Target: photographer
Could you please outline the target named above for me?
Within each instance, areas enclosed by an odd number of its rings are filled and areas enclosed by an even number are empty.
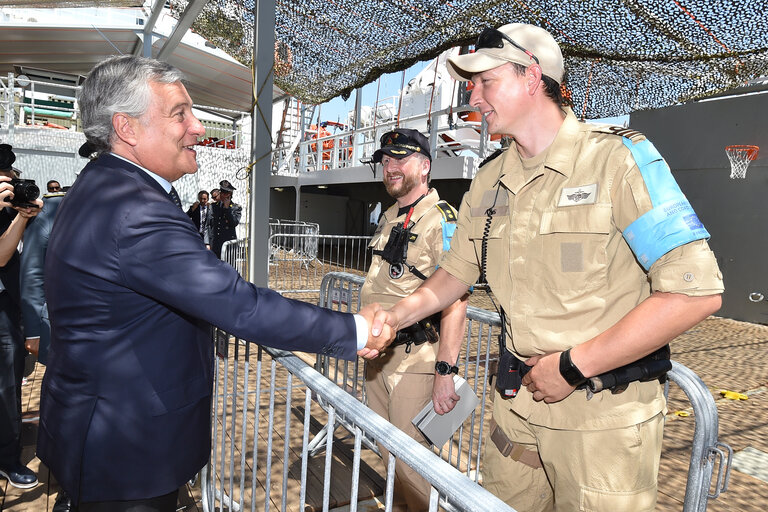
[[[17,248],[30,218],[36,216],[43,204],[41,200],[29,197],[20,205],[15,204],[25,192],[34,193],[34,186],[30,180],[24,180],[15,187],[12,181],[17,182],[18,170],[12,167],[16,158],[9,144],[0,144],[0,355],[0,407],[7,413],[0,415],[0,476],[6,478],[15,488],[33,488],[38,482],[34,472],[21,463],[20,457],[21,453],[20,435],[21,429],[21,382],[23,374],[25,352],[21,324],[21,305],[19,279],[20,260]]]

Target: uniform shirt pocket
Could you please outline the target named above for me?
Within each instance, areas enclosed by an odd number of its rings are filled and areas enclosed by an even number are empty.
[[[529,261],[540,261],[543,267],[538,273],[550,288],[555,290],[590,289],[602,286],[606,277],[607,247],[612,227],[612,211],[610,205],[597,204],[548,209],[543,212],[539,232],[540,244],[534,244],[533,248],[537,247],[542,253],[529,255]]]

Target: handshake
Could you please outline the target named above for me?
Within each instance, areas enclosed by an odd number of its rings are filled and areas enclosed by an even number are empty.
[[[361,316],[366,320],[368,327],[368,339],[365,347],[358,351],[358,356],[368,359],[372,359],[378,356],[382,350],[392,343],[396,335],[399,328],[399,322],[396,315],[390,310],[385,310],[379,303],[374,303],[366,306],[360,309],[357,314]]]

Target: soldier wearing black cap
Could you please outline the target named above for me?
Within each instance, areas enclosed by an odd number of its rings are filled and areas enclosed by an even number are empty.
[[[220,191],[218,201],[212,205],[212,217],[208,229],[208,239],[210,242],[211,248],[220,259],[223,244],[228,241],[236,239],[236,227],[240,221],[242,213],[242,206],[232,202],[232,194],[236,189],[232,186],[228,180],[222,180],[219,184]]]
[[[456,212],[447,202],[441,201],[436,190],[429,187],[431,160],[428,139],[417,130],[398,128],[381,136],[381,148],[374,153],[373,161],[382,165],[382,180],[388,193],[397,202],[383,213],[370,245],[374,255],[361,294],[363,304],[379,302],[386,308],[414,291],[435,269],[444,250],[448,248],[455,227]],[[452,410],[459,398],[455,392],[453,376],[464,330],[467,300],[458,300],[441,312],[398,333],[396,340],[379,358],[369,361],[366,373],[366,391],[370,408],[415,439],[426,446],[428,442],[410,421],[430,402],[439,415]],[[394,511],[418,511],[427,509],[431,485],[408,466],[398,462],[395,469]],[[387,451],[383,446],[379,446],[386,461]]]
[[[8,206],[14,192],[10,180],[18,176],[19,170],[13,167],[16,157],[9,144],[0,144],[0,235],[0,328],[0,407],[4,412],[0,416],[0,476],[7,479],[12,486],[20,488],[32,488],[38,483],[35,473],[20,462],[21,447],[20,439],[21,427],[21,386],[26,352],[22,335],[21,298],[19,281],[20,267],[20,257],[16,249],[30,219],[38,214],[43,204],[40,199],[36,199],[37,208]]]

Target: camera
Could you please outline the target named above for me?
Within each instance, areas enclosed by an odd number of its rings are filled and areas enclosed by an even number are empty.
[[[10,203],[12,206],[21,207],[38,207],[38,205],[33,202],[40,196],[40,191],[34,180],[14,178],[9,182],[13,187],[13,192],[14,196]]]

